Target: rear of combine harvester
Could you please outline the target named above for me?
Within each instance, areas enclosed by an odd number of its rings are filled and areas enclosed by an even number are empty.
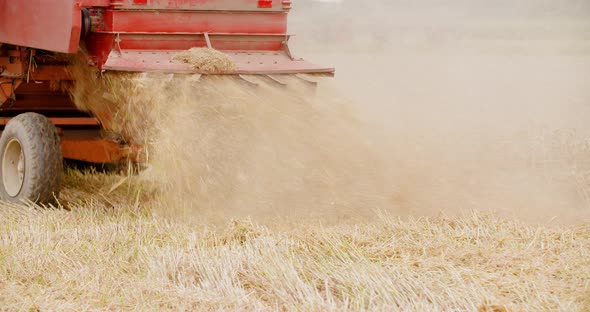
[[[80,54],[90,65],[105,71],[156,72],[202,75],[187,65],[172,61],[171,56],[178,52],[195,47],[209,47],[226,53],[236,64],[237,70],[231,73],[248,81],[247,75],[263,75],[274,82],[281,83],[281,75],[291,75],[310,74],[333,75],[334,69],[315,65],[292,56],[288,47],[287,16],[291,8],[291,0],[18,0],[0,0],[0,125],[3,131],[0,140],[0,198],[12,202],[30,201],[43,203],[53,201],[58,194],[63,170],[62,158],[101,163],[116,162],[128,156],[124,147],[101,138],[101,124],[95,117],[76,109],[69,96],[59,88],[61,82],[72,80],[67,71],[71,58],[68,54]]]

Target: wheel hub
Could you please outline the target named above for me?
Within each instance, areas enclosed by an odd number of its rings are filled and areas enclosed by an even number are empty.
[[[25,159],[22,147],[20,143],[17,139],[12,139],[6,146],[3,154],[2,165],[2,178],[5,190],[9,196],[16,197],[22,189],[25,173]]]

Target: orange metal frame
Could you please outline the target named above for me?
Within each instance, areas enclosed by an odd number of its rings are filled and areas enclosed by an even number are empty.
[[[70,118],[48,118],[57,127],[61,140],[62,153],[64,158],[95,163],[116,163],[128,159],[137,160],[133,148],[122,146],[115,142],[106,140],[100,137],[100,132],[96,130],[90,131],[79,130],[78,132],[82,132],[82,135],[69,134],[67,128],[72,126],[79,127],[87,127],[98,128],[101,126],[99,121],[95,118],[91,117],[74,117]],[[6,126],[11,118],[0,117],[0,128]]]
[[[95,163],[116,163],[128,159],[133,159],[132,152],[130,148],[123,148],[116,143],[99,138],[89,139],[70,139],[62,137],[61,143],[63,158],[77,160]]]

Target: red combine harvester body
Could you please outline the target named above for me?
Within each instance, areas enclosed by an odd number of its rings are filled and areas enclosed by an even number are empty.
[[[334,68],[318,66],[292,56],[288,47],[287,16],[291,8],[291,0],[18,0],[0,0],[0,126],[3,131],[0,141],[0,198],[9,201],[51,202],[58,195],[63,158],[99,163],[112,163],[127,158],[128,154],[121,145],[101,138],[102,125],[95,117],[78,110],[66,92],[59,87],[61,82],[72,80],[66,69],[72,60],[67,54],[83,54],[89,65],[105,71],[160,72],[183,74],[202,74],[185,64],[172,61],[170,57],[180,51],[196,47],[209,47],[226,53],[236,65],[235,75],[267,75],[274,79],[278,75],[320,74],[333,75]]]

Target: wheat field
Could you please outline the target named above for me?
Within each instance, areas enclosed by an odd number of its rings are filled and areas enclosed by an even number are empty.
[[[384,213],[372,221],[325,226],[318,222],[262,225],[246,218],[218,225],[198,223],[162,215],[156,208],[140,205],[151,196],[141,183],[118,174],[70,170],[67,175],[67,188],[63,193],[62,209],[35,209],[31,207],[3,205],[0,211],[0,301],[2,310],[76,311],[87,310],[137,310],[336,311],[351,310],[392,311],[587,311],[590,306],[590,228],[587,224],[575,226],[533,225],[476,212],[459,215],[401,219]]]

